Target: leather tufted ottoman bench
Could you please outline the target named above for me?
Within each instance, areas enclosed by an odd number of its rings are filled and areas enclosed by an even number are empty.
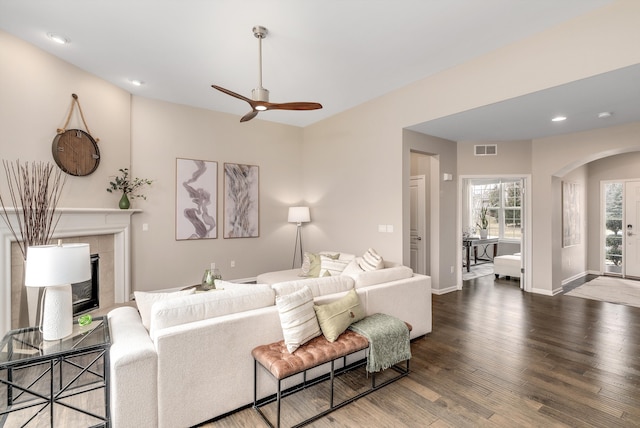
[[[305,425],[388,384],[405,376],[409,373],[409,360],[406,360],[406,368],[395,365],[391,367],[400,374],[377,385],[375,381],[375,373],[371,373],[371,384],[370,388],[349,399],[334,405],[334,380],[335,376],[358,367],[366,365],[366,358],[347,365],[347,357],[359,351],[368,349],[370,345],[366,337],[347,329],[335,342],[329,342],[322,334],[298,348],[293,354],[289,353],[283,341],[259,346],[253,349],[252,354],[254,361],[254,407],[269,426],[274,427],[260,408],[274,401],[277,403],[277,416],[276,427],[280,427],[282,398],[325,380],[330,379],[330,387],[329,408],[295,425],[296,428]],[[277,382],[277,395],[257,400],[257,382],[259,366],[268,372]],[[314,368],[330,362],[330,369],[329,373],[307,382],[307,371]],[[303,383],[282,392],[282,383],[285,379],[303,372]],[[335,362],[342,358],[342,368],[335,369]],[[412,327],[407,323],[408,329]]]

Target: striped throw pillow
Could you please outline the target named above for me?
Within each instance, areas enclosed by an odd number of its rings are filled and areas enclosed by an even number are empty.
[[[349,264],[350,260],[344,260],[338,259],[328,256],[320,255],[320,270],[319,277],[330,276],[339,276],[346,267]]]
[[[289,352],[292,353],[302,345],[315,337],[319,336],[321,332],[317,319],[314,307],[313,295],[309,287],[305,286],[300,290],[293,293],[276,297],[276,303],[279,313],[285,344]]]
[[[365,271],[372,271],[382,269],[384,265],[382,257],[376,253],[374,249],[369,248],[362,257],[359,262],[360,268]]]

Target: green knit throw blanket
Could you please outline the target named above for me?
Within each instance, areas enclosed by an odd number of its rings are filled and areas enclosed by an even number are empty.
[[[369,351],[367,363],[367,372],[377,372],[388,368],[400,362],[410,359],[411,355],[409,337],[409,330],[406,324],[401,320],[389,315],[378,313],[372,315],[352,324],[349,329],[367,338],[369,342]]]

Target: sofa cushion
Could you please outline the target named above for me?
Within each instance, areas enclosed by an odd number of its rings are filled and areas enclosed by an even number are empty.
[[[231,287],[220,290],[213,290],[188,296],[178,297],[170,300],[160,301],[153,305],[151,312],[150,334],[155,340],[155,332],[160,329],[216,317],[274,305],[275,301],[275,293],[268,285],[254,284],[236,284]]]
[[[134,293],[136,304],[142,320],[142,323],[148,331],[150,328],[150,324],[151,310],[154,303],[164,300],[176,298],[182,296],[190,295],[195,293],[195,289],[190,289],[173,292],[149,292],[135,291]]]
[[[355,285],[355,281],[352,277],[340,275],[335,277],[331,276],[319,278],[315,278],[301,279],[273,284],[271,285],[277,296],[285,295],[296,292],[307,286],[311,291],[314,298],[323,295],[347,291],[353,289]]]
[[[360,320],[365,317],[365,313],[355,289],[352,289],[343,297],[333,302],[322,305],[315,305],[314,307],[322,333],[329,342],[334,342],[352,323]]]
[[[308,287],[304,287],[300,290],[289,294],[278,296],[276,302],[283,332],[284,341],[289,352],[292,353],[302,345],[315,337],[319,336],[321,332],[314,309],[312,292]]]
[[[373,271],[365,271],[341,276],[348,276],[354,279],[355,283],[355,288],[365,287],[377,284],[405,279],[413,276],[413,272],[411,268],[400,265]]]

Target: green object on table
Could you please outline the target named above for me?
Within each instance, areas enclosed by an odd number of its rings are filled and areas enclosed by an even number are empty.
[[[78,324],[81,326],[86,326],[92,323],[92,317],[90,314],[86,314],[81,316],[78,319]]]

